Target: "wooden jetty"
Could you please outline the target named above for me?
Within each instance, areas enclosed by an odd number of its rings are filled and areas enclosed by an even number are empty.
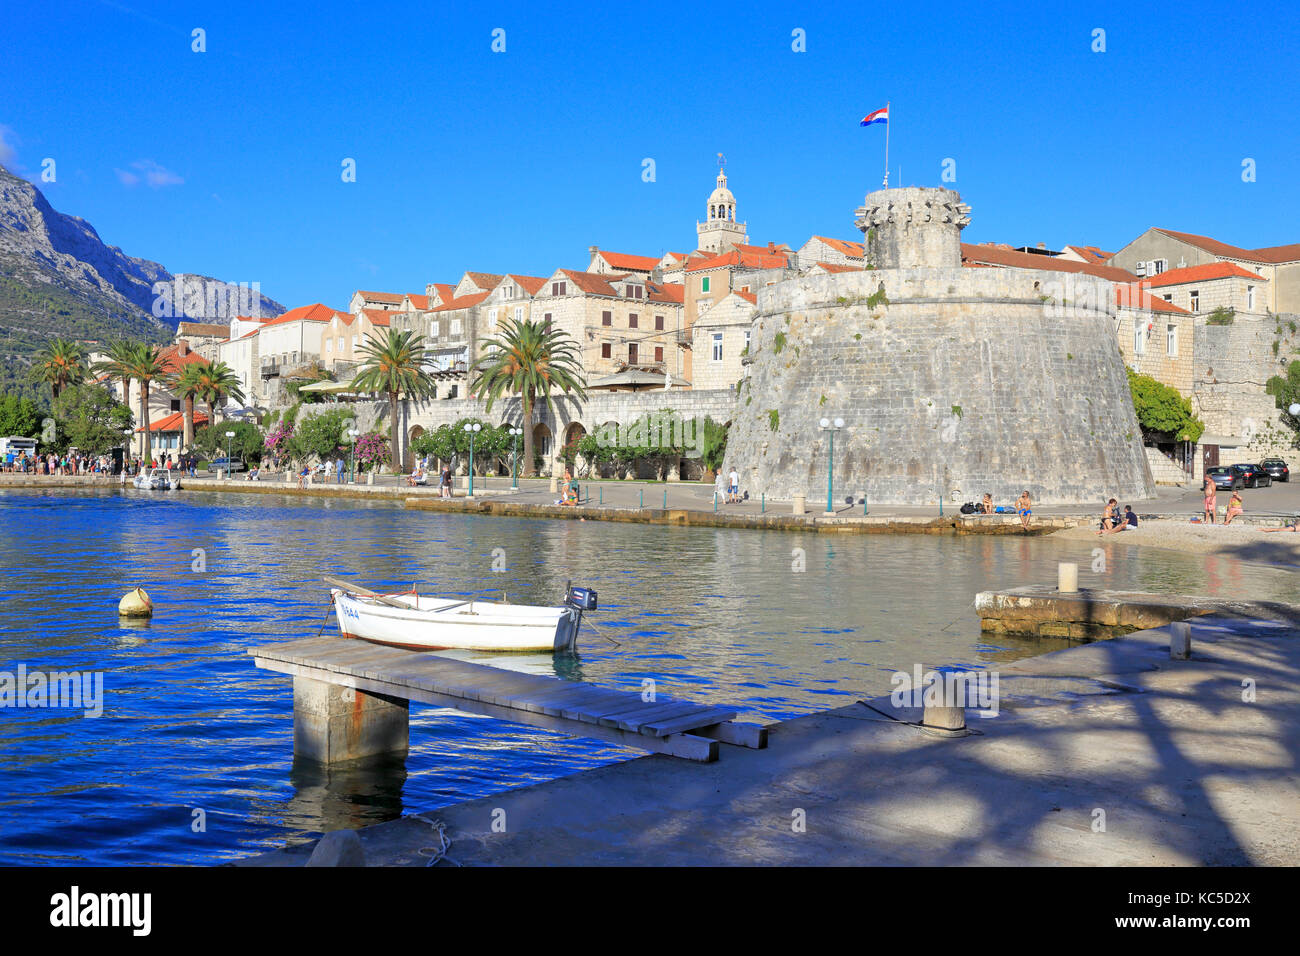
[[[408,650],[336,637],[317,637],[250,649],[257,666],[294,677],[294,755],[326,764],[407,749],[409,738],[409,703],[413,701],[502,719],[567,735],[600,739],[626,746],[703,762],[717,760],[719,743],[754,748],[766,747],[767,732],[762,725],[734,722],[735,709],[666,698],[644,701],[640,694],[440,657],[434,653]]]

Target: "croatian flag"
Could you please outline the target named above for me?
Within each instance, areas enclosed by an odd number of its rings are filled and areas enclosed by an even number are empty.
[[[888,106],[872,112],[862,119],[860,125],[864,127],[878,123],[888,123]]]

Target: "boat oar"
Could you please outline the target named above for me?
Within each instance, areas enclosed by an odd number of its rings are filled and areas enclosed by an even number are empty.
[[[322,580],[326,583],[350,593],[362,595],[380,603],[396,608],[408,611],[412,609],[410,605],[395,600],[353,583],[323,575]]]

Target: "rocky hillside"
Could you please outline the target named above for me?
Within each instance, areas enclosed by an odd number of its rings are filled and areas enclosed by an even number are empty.
[[[53,336],[101,342],[123,337],[169,341],[177,322],[184,320],[225,322],[237,301],[242,315],[251,312],[254,305],[246,289],[241,302],[236,287],[202,276],[170,273],[159,263],[130,256],[104,243],[88,221],[55,211],[37,187],[0,166],[0,390],[35,391],[24,384],[31,357]],[[263,317],[284,313],[284,307],[262,294],[256,305]],[[166,283],[172,295],[159,305],[154,294],[155,283]]]

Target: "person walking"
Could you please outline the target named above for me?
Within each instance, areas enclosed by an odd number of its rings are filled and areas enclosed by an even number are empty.
[[[344,483],[345,463],[341,455],[340,455],[336,462],[337,482],[340,485]]]
[[[442,469],[440,477],[440,497],[448,499],[452,497],[452,473],[449,465],[445,464]]]
[[[734,466],[728,476],[729,487],[728,488],[728,503],[740,503],[739,480],[739,476]]]

